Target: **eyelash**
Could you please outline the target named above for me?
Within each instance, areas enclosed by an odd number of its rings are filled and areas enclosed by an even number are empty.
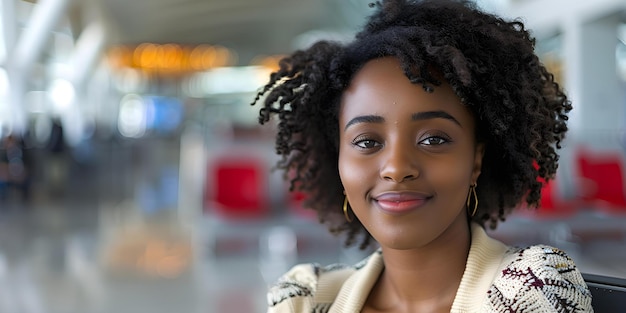
[[[376,147],[382,145],[377,141],[368,137],[362,136],[358,136],[360,137],[355,138],[353,142],[352,143],[356,148],[364,150],[372,149]],[[365,142],[372,142],[376,145],[373,147],[366,147],[360,145],[363,143]]]
[[[437,135],[432,135],[434,136],[430,136],[418,142],[421,143],[422,143],[430,139],[436,139],[441,140],[441,142],[437,144],[426,144],[429,145],[442,145],[450,142],[450,139],[445,136]]]

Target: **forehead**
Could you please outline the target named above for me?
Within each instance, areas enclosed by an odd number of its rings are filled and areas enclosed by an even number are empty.
[[[341,115],[350,115],[380,113],[402,110],[413,113],[418,111],[443,110],[461,119],[472,119],[471,114],[451,88],[449,84],[442,80],[442,84],[434,87],[434,92],[428,92],[423,89],[422,84],[413,84],[405,74],[398,59],[394,57],[385,57],[369,61],[355,74],[348,87],[343,93],[341,103]]]

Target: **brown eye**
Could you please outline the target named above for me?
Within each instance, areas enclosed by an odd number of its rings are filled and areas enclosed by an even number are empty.
[[[439,136],[432,136],[420,141],[420,144],[427,145],[441,145],[446,143],[449,142],[447,139]]]
[[[375,140],[365,139],[363,140],[359,140],[354,142],[353,144],[358,147],[362,149],[371,149],[380,146],[380,143],[376,142]]]

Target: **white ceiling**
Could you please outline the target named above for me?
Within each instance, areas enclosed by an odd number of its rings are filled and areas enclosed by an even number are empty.
[[[202,43],[223,45],[236,50],[243,62],[259,54],[277,54],[289,52],[295,48],[294,41],[297,36],[315,30],[350,32],[361,22],[370,9],[367,4],[372,0],[95,0],[112,33],[110,37],[113,44],[121,43],[132,44],[143,42],[192,44]]]

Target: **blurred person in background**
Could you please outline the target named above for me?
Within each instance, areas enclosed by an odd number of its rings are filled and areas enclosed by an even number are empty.
[[[289,271],[268,291],[269,312],[593,312],[590,291],[572,259],[558,248],[542,245],[511,247],[487,236],[484,227],[493,228],[517,207],[538,207],[543,182],[554,178],[558,164],[557,150],[567,130],[566,120],[572,105],[534,52],[534,41],[521,21],[509,21],[483,12],[467,1],[433,0],[428,1],[386,0],[372,5],[378,8],[355,40],[347,44],[324,41],[286,57],[254,102],[261,102],[260,123],[269,122],[272,116],[278,118],[277,152],[283,156],[278,167],[296,172],[290,183],[308,194],[307,206],[314,209],[335,234],[346,234],[347,245],[359,244],[362,249],[376,243],[380,248],[356,266],[301,264]]]
[[[0,141],[0,201],[4,202],[8,198],[9,182],[8,161],[8,157],[6,156],[5,145],[5,140],[3,137]]]
[[[1,140],[0,147],[0,200],[7,200],[13,189],[19,192],[20,198],[24,201],[28,201],[30,198],[31,174],[31,158],[30,153],[26,147],[23,138],[14,134],[10,134]]]
[[[46,143],[45,148],[47,155],[47,160],[45,170],[45,174],[47,178],[47,185],[52,196],[60,196],[65,191],[65,187],[67,176],[66,145],[64,137],[64,129],[61,120],[58,118],[54,118],[52,122],[50,134]]]

